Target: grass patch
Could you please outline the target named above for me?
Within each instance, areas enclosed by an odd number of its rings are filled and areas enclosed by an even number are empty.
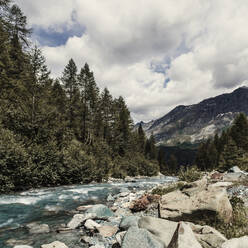
[[[184,170],[185,169],[181,169],[179,172],[179,176],[178,174],[179,180],[189,182],[193,182],[198,180],[201,179],[202,175],[202,172],[195,166],[191,166],[193,167],[188,167],[188,168]]]
[[[179,182],[171,185],[169,185],[165,187],[161,186],[157,187],[152,190],[152,194],[160,195],[161,196],[174,191],[177,190],[181,190],[184,186],[185,184],[183,182]]]

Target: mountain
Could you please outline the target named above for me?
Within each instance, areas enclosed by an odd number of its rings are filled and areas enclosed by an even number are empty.
[[[204,100],[197,104],[187,106],[181,105],[175,108],[167,114],[160,118],[147,123],[141,122],[143,129],[148,137],[153,133],[157,144],[171,146],[186,143],[196,144],[203,140],[213,136],[216,133],[220,133],[231,124],[237,114],[243,112],[248,116],[248,87],[241,87],[230,93],[224,94]]]

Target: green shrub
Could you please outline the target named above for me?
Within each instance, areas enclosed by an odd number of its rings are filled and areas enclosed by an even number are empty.
[[[152,190],[152,194],[161,195],[161,196],[174,191],[177,190],[181,190],[184,186],[185,184],[181,182],[177,182],[179,183],[172,184],[164,187],[162,186],[157,187]]]
[[[196,166],[191,166],[193,167],[187,167],[186,170],[182,169],[180,169],[179,174],[178,176],[181,181],[192,182],[199,180],[202,176],[202,173],[198,170]]]

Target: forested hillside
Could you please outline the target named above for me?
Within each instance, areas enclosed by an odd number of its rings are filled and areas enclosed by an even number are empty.
[[[247,118],[245,114],[241,113],[236,118],[232,126],[228,129],[223,131],[222,135],[218,136],[216,133],[214,139],[210,139],[200,145],[196,159],[196,163],[201,170],[212,170],[217,168],[222,171],[225,171],[229,169],[234,166],[238,166],[242,169],[248,171],[248,122]]]
[[[122,177],[129,175],[155,175],[159,170],[154,153],[155,148],[153,139],[146,141],[144,134],[132,131],[133,125],[129,111],[122,96],[116,99],[112,97],[107,88],[100,92],[93,75],[87,63],[80,70],[72,59],[68,62],[60,78],[55,80],[50,77],[50,73],[40,50],[30,42],[31,31],[27,27],[27,21],[19,6],[11,5],[9,0],[0,0],[0,134],[0,192],[5,192],[13,190],[20,190],[32,187],[48,186],[101,181],[109,176]]]

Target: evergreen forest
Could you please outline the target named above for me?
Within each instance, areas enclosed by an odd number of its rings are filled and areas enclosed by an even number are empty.
[[[45,59],[40,49],[30,42],[31,31],[27,26],[27,19],[20,8],[16,5],[12,5],[9,0],[0,0],[0,150],[0,192],[4,193],[36,187],[64,185],[81,183],[100,182],[111,176],[122,178],[126,176],[146,175],[150,176],[158,174],[159,167],[156,157],[156,150],[154,137],[147,139],[141,127],[137,132],[133,132],[133,123],[128,109],[123,97],[114,98],[106,87],[101,92],[96,82],[92,71],[87,63],[82,68],[78,68],[73,59],[69,60],[60,78],[54,79],[50,76],[50,72],[46,65]]]

